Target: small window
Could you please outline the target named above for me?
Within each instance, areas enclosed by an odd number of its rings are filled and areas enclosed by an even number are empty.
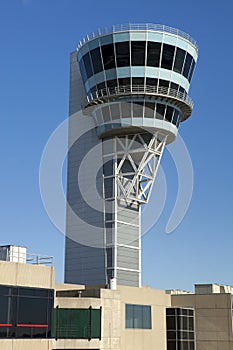
[[[106,82],[101,82],[103,83],[99,83],[97,86],[97,90],[99,91],[102,90],[106,88],[105,83]]]
[[[156,119],[159,119],[163,120],[164,118],[165,108],[166,106],[162,104],[159,104],[158,102],[156,109]]]
[[[177,48],[176,53],[175,59],[174,66],[173,70],[178,73],[181,74],[184,62],[185,56],[185,51],[179,48]]]
[[[180,86],[179,88],[179,92],[184,93],[185,93],[185,89],[184,88]]]
[[[150,329],[152,328],[151,319],[151,306],[145,305],[140,305],[126,304],[125,307],[125,324],[126,328],[143,329]]]
[[[171,70],[172,68],[174,56],[174,53],[175,47],[171,45],[165,44],[163,44],[163,49],[162,58],[161,67],[167,69]]]
[[[170,122],[172,121],[173,114],[174,110],[175,109],[169,106],[167,106],[165,117],[165,121],[166,120]]]
[[[176,330],[176,320],[175,316],[167,316],[167,329],[170,330]]]
[[[167,335],[167,350],[195,350],[194,331],[189,329],[188,326],[189,320],[194,320],[194,316],[193,309],[181,308],[166,308],[166,317],[167,323],[166,321]],[[192,316],[188,314],[191,310]]]
[[[84,64],[87,77],[88,78],[92,76],[93,74],[92,66],[89,52],[87,53],[83,56],[83,60]]]
[[[160,59],[161,47],[161,43],[152,42],[148,42],[147,53],[147,66],[158,67],[159,67]]]
[[[144,85],[144,77],[133,77],[132,80],[132,85]]]
[[[120,119],[120,116],[119,103],[115,103],[110,105],[111,115],[112,120]],[[113,265],[109,265],[107,266],[111,266]]]
[[[117,80],[115,79],[113,80],[108,80],[107,83],[107,87],[111,88],[116,87],[117,87]]]
[[[167,350],[177,350],[176,343],[175,341],[168,341],[167,346]]]
[[[177,126],[178,126],[180,119],[180,114],[178,110],[175,110],[172,121],[172,124],[176,125]]]
[[[130,85],[130,78],[120,78],[118,79],[119,85],[120,86],[126,86]]]
[[[121,105],[122,114],[122,118],[131,118],[131,103],[129,102],[122,102]]]
[[[145,102],[145,117],[148,118],[154,118],[154,115],[155,103],[151,102]]]
[[[144,66],[145,64],[145,41],[132,41],[131,44],[131,61],[133,66]]]
[[[115,60],[114,49],[113,44],[109,44],[101,47],[103,59],[104,67],[105,71],[106,70],[110,69],[115,68]]]
[[[170,87],[170,88],[174,90],[178,90],[179,87],[178,84],[171,82]]]
[[[102,111],[103,119],[105,123],[109,121],[110,121],[110,110],[108,105],[104,107],[103,106]]]
[[[188,77],[188,81],[191,82],[192,76],[194,71],[195,65],[195,61],[193,58],[192,61],[189,73]]]
[[[96,48],[90,52],[92,60],[93,70],[94,68],[94,73],[98,73],[103,70],[102,61],[101,57],[100,48],[98,47]]]
[[[169,81],[161,79],[159,79],[159,87],[169,87]]]
[[[187,79],[188,77],[188,76],[190,68],[192,61],[192,57],[188,52],[186,56],[185,63],[183,73],[183,74]]]
[[[86,70],[84,65],[83,58],[79,61],[79,65],[81,73],[82,78],[84,82],[85,83],[87,79],[87,77]]]
[[[143,108],[144,102],[134,102],[133,105],[133,117],[136,118],[142,118],[143,116]]]
[[[115,44],[116,56],[117,67],[121,67],[130,66],[130,55],[129,46],[129,42],[127,41],[128,42],[123,42],[117,43]]]
[[[146,78],[146,85],[153,86],[157,86],[158,84],[158,79],[156,78],[148,78],[150,77]]]

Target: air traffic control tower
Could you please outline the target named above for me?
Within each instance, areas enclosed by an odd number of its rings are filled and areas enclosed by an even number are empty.
[[[162,155],[164,147],[175,140],[179,126],[192,114],[193,102],[188,94],[198,55],[197,43],[187,34],[179,30],[162,25],[150,24],[131,24],[116,26],[93,33],[85,38],[79,43],[76,51],[71,54],[70,75],[70,100],[67,209],[65,266],[65,282],[92,285],[99,284],[141,286],[141,207],[148,202],[155,177]]]

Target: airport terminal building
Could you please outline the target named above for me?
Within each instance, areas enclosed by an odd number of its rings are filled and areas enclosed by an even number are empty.
[[[53,267],[42,265],[50,262],[43,257],[32,260],[28,257],[24,263],[20,254],[20,260],[17,255],[17,247],[13,247],[15,254],[0,261],[0,350],[73,350],[77,349],[84,350],[90,349],[97,350],[143,350],[147,349],[174,350],[233,350],[232,321],[232,301],[233,287],[213,284],[203,285],[195,285],[195,293],[176,290],[165,291],[153,289],[147,286],[140,287],[120,286],[115,289],[110,289],[106,286],[88,286],[72,284],[59,284],[54,281],[55,273]],[[1,249],[10,249],[10,247],[2,247]]]

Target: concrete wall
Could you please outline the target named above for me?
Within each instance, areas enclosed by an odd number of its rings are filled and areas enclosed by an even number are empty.
[[[100,294],[100,298],[66,298],[60,297],[55,299],[55,306],[59,306],[61,308],[88,308],[91,306],[94,308],[98,308],[102,307],[101,340],[95,339],[90,340],[82,339],[65,339],[58,339],[55,343],[56,349],[93,349],[116,350],[120,350],[120,295],[119,291],[113,291],[105,289],[101,289]]]
[[[97,175],[96,173],[99,170],[91,160],[83,167],[83,173],[80,169],[84,163],[84,159],[93,148],[100,146],[95,153],[94,159],[100,167],[102,163],[102,153],[101,140],[98,139],[93,118],[82,114],[82,107],[86,100],[86,96],[77,59],[77,52],[72,52],[70,62],[70,77],[69,124],[69,142],[68,163],[67,186],[67,207],[66,230],[65,267],[65,282],[71,283],[90,284],[106,284],[106,267],[104,243],[104,204],[100,197],[103,191],[103,176],[101,168]],[[93,181],[93,174],[98,176]]]
[[[149,287],[136,288],[132,287],[118,286],[121,294],[121,350],[153,350],[151,349],[166,350],[166,313],[165,308],[170,306],[170,296],[163,291],[152,289]],[[151,305],[152,309],[152,330],[144,329],[125,329],[125,304],[130,304]]]
[[[7,340],[1,340],[0,343],[0,350],[50,350],[54,349],[52,340],[42,339],[35,339],[31,340],[25,339],[21,339],[13,340],[15,339],[11,339]]]
[[[196,350],[233,350],[232,323],[231,298],[231,294],[215,294],[203,295],[199,294],[197,295],[175,295],[171,297],[172,302],[172,306],[195,307],[195,320],[196,342]]]
[[[54,281],[55,275],[54,268],[42,265],[33,265],[29,264],[8,262],[0,261],[0,285],[25,286],[43,288],[54,288]]]

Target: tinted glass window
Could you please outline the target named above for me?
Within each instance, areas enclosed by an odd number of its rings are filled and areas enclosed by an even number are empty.
[[[145,65],[145,41],[132,41],[131,44],[131,62],[133,66],[141,66]]]
[[[176,330],[176,319],[174,315],[174,317],[172,316],[167,316],[167,329],[172,330]]]
[[[161,79],[159,81],[159,87],[168,87],[169,85],[169,81]]]
[[[175,47],[171,45],[165,44],[163,44],[162,60],[161,65],[162,68],[169,69],[171,70],[172,69],[174,54]]]
[[[46,338],[51,336],[51,316],[53,305],[53,299],[54,295],[53,290],[32,288],[16,287],[12,287],[8,289],[12,291],[12,296],[0,296],[0,337],[14,337],[19,338],[30,337]],[[2,327],[4,328],[2,332]]]
[[[156,78],[146,78],[146,85],[155,86],[159,85],[158,84],[158,79]]]
[[[179,113],[176,109],[173,116],[172,123],[175,125],[177,125],[179,118]]]
[[[105,89],[105,82],[101,82],[103,83],[99,83],[97,86],[97,89],[100,90]]]
[[[113,79],[115,80],[111,80],[107,81],[107,86],[111,88],[112,87],[116,87],[117,85],[117,80]]]
[[[136,78],[138,77],[133,77],[132,80],[132,84],[135,85],[144,85],[144,79],[145,78],[141,77]]]
[[[134,311],[133,309],[134,315],[134,328],[142,328],[143,323],[142,320],[142,308],[138,305],[134,305]]]
[[[139,118],[143,117],[143,108],[144,102],[139,102],[135,103],[134,101],[133,106],[133,117],[135,118],[139,117]]]
[[[188,52],[186,56],[185,63],[183,73],[183,75],[187,78],[189,74],[190,67],[192,62],[192,57]]]
[[[100,48],[98,47],[96,48],[90,52],[91,54],[92,61],[94,72],[95,73],[97,73],[103,70],[102,61],[101,57]]]
[[[175,59],[174,66],[173,70],[176,72],[181,74],[184,62],[185,56],[185,51],[179,48],[177,48],[176,53]]]
[[[160,60],[161,44],[162,43],[148,42],[147,57],[147,66],[158,67],[159,67]]]
[[[130,66],[130,55],[129,46],[129,42],[124,42],[120,43],[116,43],[115,45],[116,55],[117,66],[119,67]]]
[[[164,119],[165,107],[165,105],[161,104],[158,103],[156,109],[156,118],[159,119]]]
[[[174,108],[173,108],[169,106],[167,106],[165,117],[165,120],[169,121],[170,123],[171,121],[173,116]]]
[[[87,78],[86,71],[83,60],[82,58],[79,63],[80,69],[80,70],[82,77],[83,81],[86,82]]]
[[[193,58],[192,61],[191,66],[188,77],[189,82],[191,82],[191,81],[193,74],[195,66],[195,61]]]
[[[149,306],[143,306],[142,309],[142,322],[143,328],[148,329],[152,328],[151,327],[151,307]]]
[[[178,90],[179,86],[177,85],[179,84],[171,83],[170,88],[174,90]]]
[[[193,312],[193,309],[179,308],[171,308],[166,310],[167,318],[167,349],[170,350],[195,350],[194,335],[194,331],[190,331],[187,325],[190,320],[194,321],[194,317],[189,315],[190,311]]]
[[[95,86],[91,88],[90,91],[94,99],[95,97],[96,99],[96,87]]]
[[[102,51],[103,61],[104,65],[104,69],[106,70],[110,69],[115,68],[115,61],[114,48],[113,44],[109,44],[101,47]]]
[[[126,328],[148,329],[151,329],[151,306],[143,305],[134,305],[126,304],[125,313],[125,318],[126,316],[125,322]]]
[[[176,343],[177,342],[169,341],[167,344],[167,350],[177,350]]]
[[[106,122],[110,120],[110,113],[109,106],[106,106],[102,108],[103,119],[105,123]]]
[[[184,88],[180,86],[179,88],[179,92],[184,93],[185,91],[185,89]]]
[[[120,114],[119,105],[118,103],[115,103],[110,105],[111,113],[112,120],[115,120],[120,118]],[[107,266],[111,266],[113,265],[109,265]]]
[[[11,324],[12,322],[10,315],[11,315],[11,306],[10,308],[11,297],[7,296],[0,296],[0,324]]]
[[[89,52],[83,56],[83,60],[84,64],[87,77],[88,78],[92,76],[93,74],[91,62],[90,56]]]
[[[0,286],[0,295],[11,295],[11,287]]]
[[[192,331],[194,330],[194,318],[193,317],[189,317],[189,320],[188,329]]]
[[[112,261],[112,257],[113,259],[112,255],[113,249],[111,248],[107,248],[107,260],[108,266],[111,266],[109,267],[113,266]]]
[[[44,289],[27,288],[21,287],[20,287],[18,291],[18,295],[21,296],[30,296],[35,297],[46,298],[50,295],[48,295],[48,290]]]
[[[122,118],[130,118],[131,116],[131,103],[124,102],[121,104]]]
[[[167,339],[170,340],[176,340],[176,331],[167,331]]]
[[[153,118],[154,116],[155,103],[149,102],[145,102],[145,117],[149,118]]]
[[[169,308],[166,310],[166,314],[169,315],[175,315],[176,313],[176,309],[174,308]]]
[[[125,86],[130,85],[130,78],[119,78],[118,81],[120,86]]]
[[[47,325],[47,301],[46,299],[34,298],[20,297],[18,303],[18,317],[17,322],[20,324],[42,324]]]

